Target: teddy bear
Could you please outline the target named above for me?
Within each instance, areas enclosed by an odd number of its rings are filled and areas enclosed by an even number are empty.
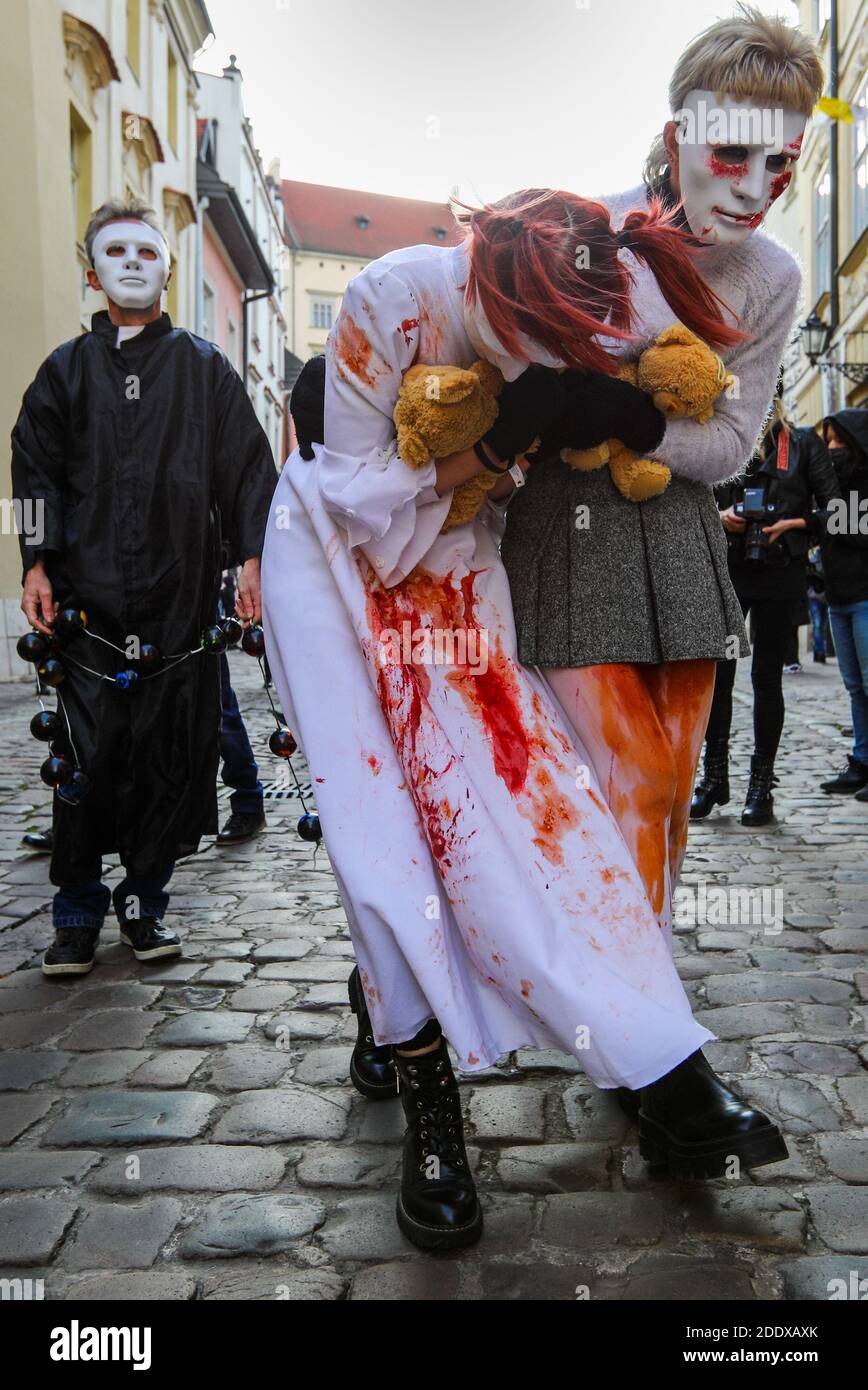
[[[478,360],[467,369],[450,366],[414,365],[404,373],[393,417],[397,430],[397,445],[400,456],[410,467],[422,469],[433,459],[471,448],[493,425],[498,413],[497,398],[503,388],[504,380],[499,370],[485,360]],[[456,488],[442,531],[449,530],[472,519],[480,509],[487,493],[497,480],[497,474],[487,472]]]
[[[655,407],[667,416],[690,418],[704,424],[713,417],[713,402],[734,383],[735,378],[727,372],[721,359],[713,350],[684,325],[677,323],[665,329],[635,362],[622,364],[617,376],[651,395]],[[580,450],[565,448],[560,451],[561,460],[582,471],[597,469],[608,463],[612,481],[626,499],[636,502],[659,496],[668,484],[672,473],[665,464],[642,457],[616,439],[609,439],[595,448]]]

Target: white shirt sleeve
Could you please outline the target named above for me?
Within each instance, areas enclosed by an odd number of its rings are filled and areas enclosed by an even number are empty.
[[[420,470],[409,467],[397,453],[393,413],[404,371],[413,363],[419,344],[419,306],[410,288],[393,272],[376,264],[363,270],[348,286],[326,350],[325,447],[318,466],[320,491],[326,511],[344,528],[350,546],[363,552],[387,587],[399,583],[420,562],[438,536],[450,507],[452,492],[437,497],[435,462]]]
[[[748,306],[751,311],[743,325],[750,338],[736,348],[725,364],[735,378],[735,385],[715,402],[713,419],[704,424],[688,419],[673,419],[668,422],[661,443],[649,456],[667,464],[675,475],[714,485],[740,474],[753,454],[761,428],[769,412],[786,343],[795,319],[801,294],[801,277],[797,264],[791,261],[787,268],[789,272],[770,300]]]

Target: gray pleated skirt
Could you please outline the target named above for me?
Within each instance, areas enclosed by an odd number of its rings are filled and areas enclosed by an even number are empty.
[[[553,459],[532,467],[526,486],[515,494],[508,507],[502,556],[510,582],[517,632],[519,661],[528,666],[570,667],[606,663],[651,663],[702,658],[725,659],[750,654],[742,612],[729,576],[726,541],[711,487],[673,476],[662,496],[638,504],[625,500],[613,485],[607,468],[584,473]]]

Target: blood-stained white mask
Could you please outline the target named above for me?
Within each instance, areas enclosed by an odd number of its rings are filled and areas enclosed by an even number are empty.
[[[110,222],[99,230],[94,238],[92,250],[94,270],[107,297],[121,308],[147,310],[158,301],[169,279],[170,267],[168,247],[161,234],[140,220]]]
[[[800,155],[807,117],[798,111],[698,89],[691,91],[674,117],[678,147],[678,176],[682,203],[690,230],[709,244],[739,244],[761,224],[773,202],[783,193],[791,181],[794,166]]]

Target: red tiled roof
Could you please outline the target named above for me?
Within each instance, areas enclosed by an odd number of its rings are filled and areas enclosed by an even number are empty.
[[[418,200],[283,179],[282,197],[291,240],[302,249],[329,252],[373,260],[395,249],[420,244],[455,244],[460,238],[448,204]],[[444,228],[447,235],[438,237],[435,230]],[[358,218],[369,219],[365,227]]]

